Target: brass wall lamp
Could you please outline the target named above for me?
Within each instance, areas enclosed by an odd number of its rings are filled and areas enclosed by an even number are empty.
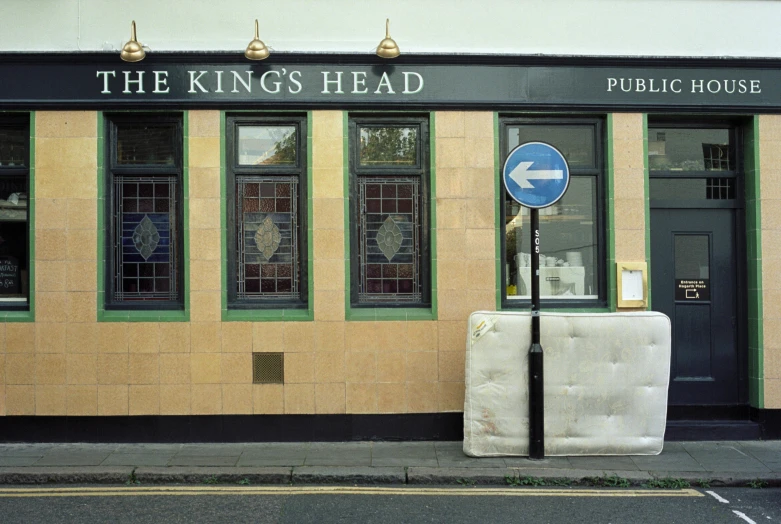
[[[245,51],[245,58],[252,60],[262,60],[267,58],[270,53],[269,49],[259,38],[259,26],[257,18],[255,21],[255,30],[254,39],[250,42]]]
[[[400,54],[400,50],[396,42],[390,37],[389,30],[389,19],[386,19],[386,37],[381,41],[376,50],[377,56],[388,59],[398,57]]]
[[[145,57],[145,51],[142,44],[137,40],[136,31],[136,25],[135,21],[132,21],[131,26],[131,38],[123,47],[120,54],[121,59],[127,62],[137,62],[143,60]]]

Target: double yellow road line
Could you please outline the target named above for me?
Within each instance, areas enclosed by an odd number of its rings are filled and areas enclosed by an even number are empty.
[[[450,496],[549,497],[666,497],[670,498],[693,497],[703,497],[703,494],[693,489],[668,490],[616,489],[517,488],[438,488],[416,487],[358,487],[322,486],[191,486],[131,486],[127,487],[82,487],[42,488],[38,487],[4,488],[0,489],[0,498],[43,497],[100,497],[155,496],[230,496],[267,495],[283,496],[300,495],[374,495],[397,496]]]

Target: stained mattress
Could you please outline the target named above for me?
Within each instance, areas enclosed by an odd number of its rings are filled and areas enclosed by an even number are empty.
[[[541,339],[544,355],[544,414],[545,456],[594,455],[655,455],[662,451],[665,431],[671,348],[671,331],[669,317],[657,312],[635,312],[629,313],[541,314]],[[464,453],[475,457],[528,455],[529,438],[528,399],[528,352],[531,342],[531,317],[529,313],[509,312],[475,312],[470,315],[466,349],[464,428]]]

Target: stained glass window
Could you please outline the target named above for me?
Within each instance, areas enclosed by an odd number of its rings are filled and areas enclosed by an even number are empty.
[[[109,250],[107,254],[111,267],[108,277],[106,308],[111,309],[127,308],[174,309],[182,307],[182,227],[181,194],[182,156],[181,119],[175,117],[140,115],[118,115],[109,119],[109,132],[110,162],[108,166],[111,196],[108,200],[109,224],[107,230]]]
[[[359,229],[360,247],[359,262],[362,268],[359,296],[359,302],[387,302],[410,301],[419,302],[421,298],[420,277],[420,262],[421,254],[420,243],[419,190],[420,178],[359,178],[360,198],[363,205]]]
[[[305,186],[305,144],[301,138],[306,136],[305,119],[300,117],[262,117],[251,115],[234,115],[227,118],[226,149],[229,153],[227,174],[230,206],[228,219],[229,227],[228,255],[229,259],[228,284],[228,307],[235,309],[268,308],[301,308],[307,306],[306,269],[304,262],[306,227]]]
[[[0,308],[5,310],[12,309],[28,309],[30,260],[29,251],[29,216],[28,212],[29,178],[29,115],[7,115],[0,118]]]
[[[351,119],[351,151],[352,185],[355,196],[351,216],[353,241],[352,266],[351,301],[354,307],[377,306],[425,306],[430,304],[429,273],[430,266],[427,198],[428,168],[426,164],[428,141],[427,118],[390,118],[359,117]]]

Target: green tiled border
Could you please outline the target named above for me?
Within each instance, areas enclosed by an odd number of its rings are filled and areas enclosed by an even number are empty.
[[[652,309],[651,254],[651,234],[650,223],[651,219],[650,208],[650,169],[648,159],[648,114],[642,114],[643,137],[643,155],[644,177],[644,202],[645,224],[645,250],[647,274],[647,310],[651,311]]]
[[[345,321],[397,321],[436,320],[438,312],[437,291],[436,210],[436,174],[435,167],[436,163],[435,144],[436,131],[435,126],[435,112],[429,112],[430,212],[430,243],[431,265],[430,271],[431,287],[431,308],[352,308],[350,296],[351,279],[350,250],[350,201],[349,196],[350,180],[349,157],[349,116],[346,110],[343,114],[343,163],[344,217],[345,243],[344,247],[345,257]]]
[[[184,288],[183,292],[184,310],[147,310],[141,311],[119,310],[105,310],[105,236],[106,231],[105,214],[105,144],[103,112],[97,112],[98,155],[97,178],[97,221],[98,225],[97,252],[97,322],[185,322],[190,320],[190,301],[189,284],[190,278],[189,253],[189,133],[188,112],[184,111],[182,116],[183,120],[183,172],[182,189],[184,197],[183,208],[184,233],[183,238],[183,256]]]
[[[616,238],[615,225],[615,203],[614,199],[615,193],[615,175],[614,166],[613,149],[614,132],[613,113],[607,114],[607,138],[606,138],[608,149],[605,156],[608,180],[605,186],[607,209],[606,247],[607,263],[607,273],[608,277],[607,286],[607,311],[614,312],[617,310],[617,288],[615,262],[615,242]]]
[[[503,226],[502,222],[504,219],[501,212],[502,206],[501,199],[503,195],[503,186],[501,182],[502,174],[498,171],[501,165],[500,126],[499,113],[494,111],[493,115],[494,137],[494,164],[495,168],[494,181],[495,234],[495,254],[496,304],[496,311],[502,310],[502,306],[503,288],[507,285],[502,282],[502,266],[504,259],[502,248],[502,234]]]
[[[762,275],[762,249],[760,171],[760,149],[759,117],[755,115],[744,129],[745,165],[745,187],[746,231],[748,298],[748,380],[750,405],[757,408],[764,408],[764,353]]]
[[[307,150],[307,195],[306,199],[307,213],[307,268],[308,273],[307,286],[308,305],[306,309],[267,309],[231,310],[227,308],[228,295],[227,284],[227,213],[226,204],[227,200],[226,169],[226,111],[221,111],[220,116],[220,186],[221,276],[221,317],[223,321],[314,321],[313,228],[313,192],[312,139],[313,135],[311,110],[307,112],[307,134],[306,138]],[[238,111],[229,111],[235,113]]]
[[[35,116],[35,112],[30,112],[29,115],[29,153],[28,202],[28,237],[29,241],[28,250],[28,301],[29,309],[26,311],[0,311],[0,322],[35,322]]]

